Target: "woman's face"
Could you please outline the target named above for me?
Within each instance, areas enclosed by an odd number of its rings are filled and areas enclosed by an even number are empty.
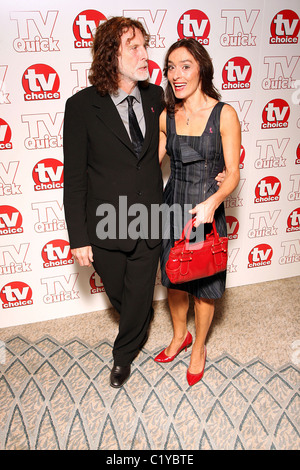
[[[188,98],[201,89],[200,83],[200,70],[198,64],[190,52],[185,47],[181,47],[176,49],[169,55],[168,64],[167,63],[168,68],[167,77],[170,84],[177,99],[186,99]]]

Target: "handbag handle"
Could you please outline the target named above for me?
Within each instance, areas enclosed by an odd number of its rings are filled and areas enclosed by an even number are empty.
[[[193,219],[188,220],[182,232],[181,238],[179,241],[185,240],[187,244],[189,244],[191,231],[194,226],[195,222],[195,218],[191,218]],[[219,239],[219,235],[216,228],[215,219],[213,219],[212,226],[214,236],[214,240],[216,244],[217,243]]]

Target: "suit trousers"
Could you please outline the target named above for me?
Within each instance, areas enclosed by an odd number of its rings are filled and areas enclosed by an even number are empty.
[[[112,305],[120,313],[119,331],[114,343],[113,349],[114,365],[126,366],[131,363],[147,339],[148,330],[150,322],[153,316],[152,302],[160,252],[160,243],[153,248],[149,248],[144,239],[139,239],[132,251],[107,250],[98,246],[92,245],[93,255],[94,260],[93,265],[96,271],[101,278],[107,295]]]

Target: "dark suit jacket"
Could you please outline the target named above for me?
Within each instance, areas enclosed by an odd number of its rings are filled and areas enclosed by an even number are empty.
[[[134,248],[136,241],[119,233],[117,228],[116,239],[99,239],[96,233],[96,226],[102,217],[96,215],[97,207],[102,204],[112,204],[116,210],[116,218],[118,223],[119,196],[126,196],[127,207],[137,203],[142,204],[150,211],[151,204],[161,204],[163,187],[161,172],[158,158],[159,116],[162,110],[162,88],[150,84],[145,88],[140,88],[146,127],[146,132],[142,152],[139,159],[135,156],[129,136],[116,108],[109,95],[102,97],[93,86],[86,88],[67,100],[64,121],[64,207],[71,248],[75,248],[93,244],[107,249],[130,250]],[[149,235],[147,242],[150,247],[157,245],[161,240],[155,236],[153,240]],[[133,219],[128,217],[128,224]]]

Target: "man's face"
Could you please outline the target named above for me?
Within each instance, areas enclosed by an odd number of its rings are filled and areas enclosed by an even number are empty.
[[[148,56],[143,35],[139,29],[135,29],[135,36],[133,36],[133,30],[130,29],[121,36],[121,44],[120,44],[118,61],[119,67],[120,88],[133,86],[134,87],[138,81],[143,81],[147,79],[149,75],[148,66]]]

